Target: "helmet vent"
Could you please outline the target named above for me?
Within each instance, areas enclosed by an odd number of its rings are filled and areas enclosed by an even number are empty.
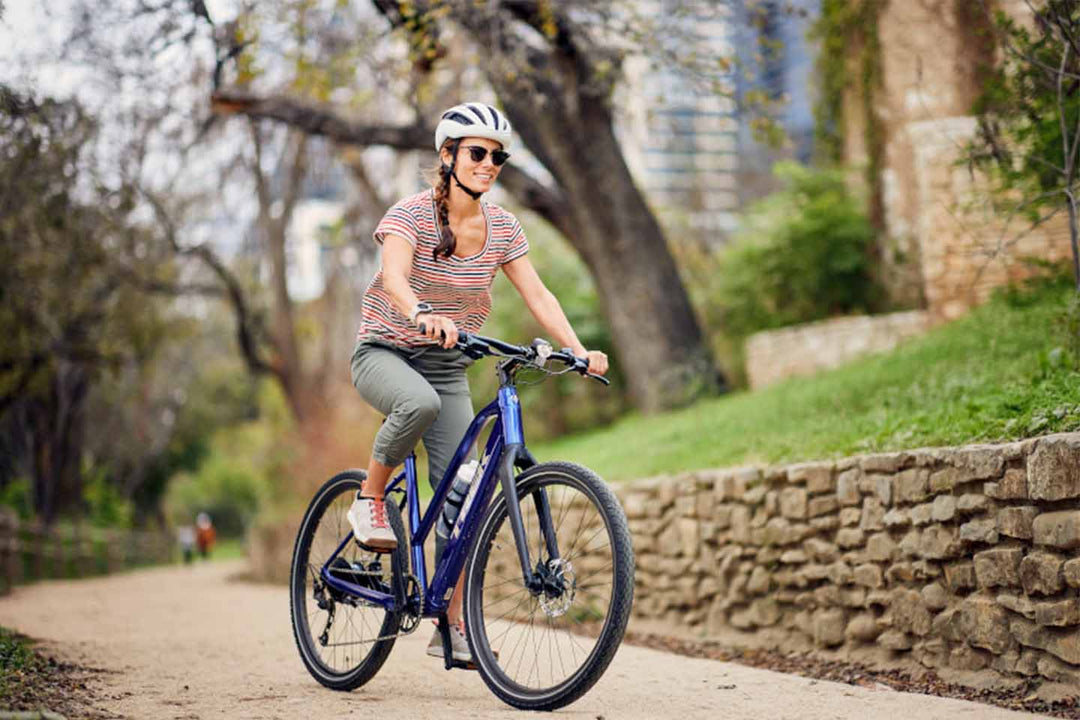
[[[443,118],[466,125],[473,125],[474,121],[466,116],[458,112],[451,112],[444,115]]]
[[[482,112],[474,105],[470,104],[466,105],[466,107],[473,112],[482,124],[486,125]]]

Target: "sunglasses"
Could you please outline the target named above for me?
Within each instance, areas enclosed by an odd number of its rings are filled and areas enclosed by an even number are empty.
[[[481,146],[464,146],[464,149],[469,151],[471,158],[474,163],[481,163],[488,154],[488,149]],[[510,157],[510,153],[500,150],[491,150],[491,157],[492,161],[495,166],[502,166]]]

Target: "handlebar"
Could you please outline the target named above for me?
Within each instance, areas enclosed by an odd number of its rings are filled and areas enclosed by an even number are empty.
[[[602,375],[588,372],[588,363],[586,359],[575,356],[569,348],[551,352],[542,359],[539,348],[541,344],[552,347],[544,341],[538,339],[528,346],[520,346],[497,339],[460,331],[454,348],[475,359],[490,356],[499,356],[517,360],[525,364],[539,367],[549,360],[556,360],[566,365],[569,370],[598,381],[605,385],[610,385],[610,380]],[[425,323],[419,323],[419,329],[422,334],[426,333]]]

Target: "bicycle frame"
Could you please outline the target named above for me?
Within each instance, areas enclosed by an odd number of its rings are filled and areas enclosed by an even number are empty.
[[[422,517],[420,512],[415,454],[406,458],[404,470],[392,480],[384,492],[401,491],[400,484],[405,482],[410,532],[410,558],[412,567],[423,597],[422,617],[436,617],[446,612],[451,597],[479,529],[480,522],[500,479],[506,498],[517,498],[514,467],[530,468],[536,462],[525,448],[519,400],[512,378],[501,371],[498,397],[475,416]],[[428,585],[424,544],[442,510],[455,476],[486,424],[493,419],[495,424],[485,446],[483,470],[476,496],[468,511],[458,518]],[[329,566],[353,538],[351,530],[321,568],[320,575],[325,583],[336,590],[378,605],[392,612],[403,611],[410,600],[359,585],[331,576]],[[520,508],[517,502],[508,502],[508,512],[526,587],[538,593],[542,584],[532,570]],[[546,490],[541,489],[533,493],[547,550],[551,560],[559,558]]]

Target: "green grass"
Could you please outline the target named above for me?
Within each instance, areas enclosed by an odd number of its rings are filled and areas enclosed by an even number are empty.
[[[13,674],[29,669],[35,661],[34,655],[25,642],[9,629],[0,627],[0,698],[4,697],[8,680]]]
[[[939,328],[887,354],[864,359],[811,378],[792,379],[756,392],[740,392],[699,402],[687,408],[653,416],[631,415],[606,428],[531,447],[538,459],[565,459],[582,463],[609,480],[617,481],[705,468],[824,459],[875,451],[1002,441],[1080,428],[1080,376],[1071,365],[1062,319],[1072,291],[1062,283],[1044,283],[1027,289],[1006,291],[965,318]]]
[[[86,682],[87,669],[59,661],[35,651],[33,641],[7,628],[0,627],[0,711],[26,711],[28,716],[36,717],[48,710],[54,711],[47,716],[86,717],[91,710],[92,692]],[[95,711],[92,716],[99,717]]]
[[[29,641],[8,628],[0,627],[0,708],[9,708],[27,695],[33,696],[47,681],[50,669],[48,661],[36,654],[31,647]]]

